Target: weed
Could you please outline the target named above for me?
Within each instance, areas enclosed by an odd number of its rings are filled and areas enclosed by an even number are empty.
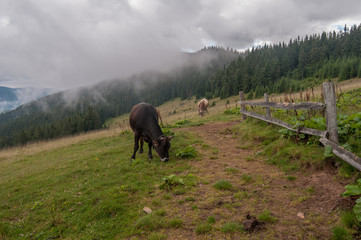
[[[212,231],[212,225],[211,225],[207,223],[208,224],[201,224],[196,226],[195,231],[198,234],[204,234],[208,233]]]
[[[360,227],[360,223],[357,219],[354,213],[350,211],[343,211],[341,215],[341,220],[344,226],[351,229]]]
[[[215,188],[219,190],[232,190],[233,186],[229,181],[225,180],[221,180],[217,182],[212,186]]]
[[[167,213],[164,209],[161,209],[154,212],[154,213],[159,216],[166,216],[166,212]]]
[[[163,240],[167,239],[167,236],[165,234],[157,233],[152,233],[148,238],[148,240]]]
[[[332,235],[332,240],[352,240],[352,235],[348,233],[347,229],[343,228],[345,227],[339,226],[337,226],[333,228],[332,231],[333,237]]]
[[[157,215],[152,213],[149,214],[144,216],[138,219],[135,226],[138,228],[145,230],[152,231],[157,229],[162,228],[166,226],[166,223],[164,219]]]
[[[246,156],[245,160],[248,162],[251,162],[256,160],[251,156]]]
[[[181,150],[178,150],[176,153],[176,157],[178,158],[187,159],[196,157],[197,153],[195,148],[193,146],[189,145],[188,146]]]
[[[339,169],[338,174],[342,177],[349,178],[353,176],[359,172],[351,165],[346,162],[341,162],[341,167]]]
[[[308,187],[305,189],[306,193],[310,194],[308,195],[313,195],[315,191],[315,189],[312,185],[311,187]]]
[[[220,228],[220,230],[225,233],[229,233],[240,232],[244,231],[244,229],[243,225],[240,224],[236,222],[230,222],[225,224]]]
[[[277,218],[272,216],[270,211],[268,210],[264,210],[258,217],[259,221],[262,222],[268,222],[273,223],[277,221]]]
[[[186,189],[184,188],[178,187],[174,189],[173,192],[174,195],[182,195],[186,193]]]
[[[290,181],[295,181],[297,178],[296,177],[291,175],[287,175],[286,178]]]
[[[170,190],[171,189],[175,187],[175,186],[184,185],[184,183],[183,179],[176,176],[176,175],[173,174],[163,178],[162,180],[164,181],[160,187],[162,189]]]
[[[243,174],[241,177],[241,180],[246,184],[250,183],[253,179],[252,176],[251,176],[247,174]]]
[[[212,215],[207,218],[207,223],[210,224],[214,224],[216,221],[215,217]]]
[[[239,115],[240,113],[240,107],[233,107],[235,108],[230,108],[225,110],[224,113],[225,114],[235,114]]]
[[[185,120],[180,120],[175,122],[176,125],[180,126],[185,125],[190,123],[191,121],[187,119],[183,119]]]
[[[358,179],[357,181],[357,185],[347,185],[345,186],[346,190],[342,195],[343,197],[356,196],[360,195],[361,193],[361,179]],[[355,206],[353,208],[353,212],[355,215],[357,219],[357,220],[361,222],[361,197],[357,199],[356,202]]]
[[[196,200],[192,197],[188,197],[184,200],[189,201],[195,202],[194,201]]]
[[[168,200],[172,199],[172,195],[168,193],[167,193],[163,195],[163,198],[167,200]]]
[[[241,200],[249,197],[249,195],[246,191],[242,191],[234,194],[234,198],[239,199],[237,200]]]
[[[232,174],[238,173],[239,171],[239,169],[230,167],[227,167],[225,170],[225,172]]]
[[[182,227],[183,223],[183,220],[179,218],[175,218],[170,220],[169,221],[169,227],[174,228],[178,228]]]

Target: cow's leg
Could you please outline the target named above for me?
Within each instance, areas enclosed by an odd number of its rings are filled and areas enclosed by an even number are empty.
[[[148,158],[151,159],[153,158],[151,148],[152,148],[152,144],[150,141],[148,144],[149,149],[148,154]]]
[[[135,134],[134,139],[134,149],[133,154],[130,160],[132,163],[133,158],[135,160],[136,153],[139,147],[139,138],[140,138],[138,134]]]
[[[139,153],[143,153],[143,152],[144,138],[142,137],[140,137],[140,148]]]

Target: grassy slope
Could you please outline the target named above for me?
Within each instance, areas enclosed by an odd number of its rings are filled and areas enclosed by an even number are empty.
[[[166,235],[153,232],[157,229],[179,228],[183,221],[173,216],[164,216],[171,206],[157,212],[149,219],[142,219],[142,209],[151,199],[152,206],[162,206],[162,202],[174,195],[192,193],[195,184],[205,180],[198,180],[196,170],[192,169],[189,160],[176,160],[175,153],[190,144],[203,148],[207,147],[199,138],[188,131],[179,131],[172,144],[171,161],[166,164],[160,162],[158,158],[150,162],[146,161],[146,155],[137,155],[138,159],[131,167],[129,163],[133,145],[132,134],[127,129],[127,115],[109,122],[110,129],[68,138],[42,143],[31,144],[21,148],[14,148],[0,152],[0,220],[0,238],[25,239],[65,238],[69,239],[110,238],[121,238],[134,235],[145,236],[156,239],[162,239]],[[185,101],[174,100],[160,107],[164,122],[168,123],[187,118],[196,123],[235,120],[240,116],[219,114],[225,110],[226,100],[209,100],[216,103],[214,107],[209,108],[209,115],[201,120],[197,115],[195,99]],[[159,193],[159,185],[163,183],[162,178],[173,173],[185,180],[185,185],[169,194],[162,192],[163,197],[160,198],[154,194]],[[271,141],[261,134],[257,137],[250,131],[246,133],[247,125],[239,127],[250,140],[240,147],[249,148],[255,151]],[[277,146],[271,144],[265,151],[279,152],[274,159],[269,159],[269,163],[278,165],[277,160],[283,154],[276,150]],[[280,167],[287,171],[296,171],[299,167],[280,162]],[[228,98],[231,107],[235,107],[238,97]],[[262,158],[262,152],[250,160]],[[314,164],[311,157],[305,165]],[[290,152],[297,152],[292,144]],[[299,151],[295,156],[299,158]],[[212,148],[208,151],[217,151]],[[155,225],[148,222],[155,222]]]

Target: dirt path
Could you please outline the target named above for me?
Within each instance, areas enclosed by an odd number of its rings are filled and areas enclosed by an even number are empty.
[[[180,130],[189,131],[202,138],[204,144],[196,148],[202,155],[202,160],[191,162],[193,172],[199,177],[201,183],[196,186],[192,197],[178,196],[173,200],[184,204],[174,209],[174,214],[185,220],[184,226],[179,229],[167,231],[168,239],[329,239],[331,235],[331,228],[338,222],[337,209],[348,203],[340,195],[344,190],[344,185],[335,180],[335,173],[333,169],[313,170],[296,173],[292,179],[286,177],[285,173],[273,166],[267,164],[262,160],[255,160],[253,151],[242,148],[242,139],[233,136],[231,128],[239,122],[218,122]],[[265,211],[269,211],[274,220],[270,219],[266,223],[258,225],[252,232],[225,234],[220,231],[210,231],[205,234],[195,234],[195,226],[207,223],[208,216],[215,216],[216,222],[212,226],[216,228],[230,222],[242,223],[246,218],[247,214],[258,217]],[[226,180],[233,184],[232,191],[219,191],[212,186],[219,180]]]

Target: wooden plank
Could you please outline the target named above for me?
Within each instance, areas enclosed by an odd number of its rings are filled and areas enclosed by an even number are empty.
[[[320,138],[319,142],[320,141],[324,146],[331,146],[332,148],[332,152],[337,156],[345,161],[360,171],[361,171],[361,158],[354,154],[355,153],[350,152],[337,144],[325,138]]]
[[[338,143],[338,134],[337,115],[336,96],[335,91],[335,87],[333,82],[323,82],[324,99],[326,107],[325,115],[327,130],[329,133],[329,140],[330,140],[335,143]]]
[[[252,112],[247,111],[243,111],[241,108],[240,113],[242,114],[268,122],[274,124],[281,126],[288,129],[292,131],[298,132],[311,135],[322,137],[327,137],[328,133],[329,132],[325,131],[314,129],[306,128],[304,127],[298,130],[299,129],[295,129],[289,124],[280,120],[276,119]]]
[[[278,108],[288,110],[298,110],[303,109],[320,110],[325,109],[326,105],[322,103],[316,102],[312,102],[292,103],[285,103],[265,102],[255,102],[243,101],[239,101],[239,104],[243,105],[258,106],[269,108],[271,107],[274,108]]]

